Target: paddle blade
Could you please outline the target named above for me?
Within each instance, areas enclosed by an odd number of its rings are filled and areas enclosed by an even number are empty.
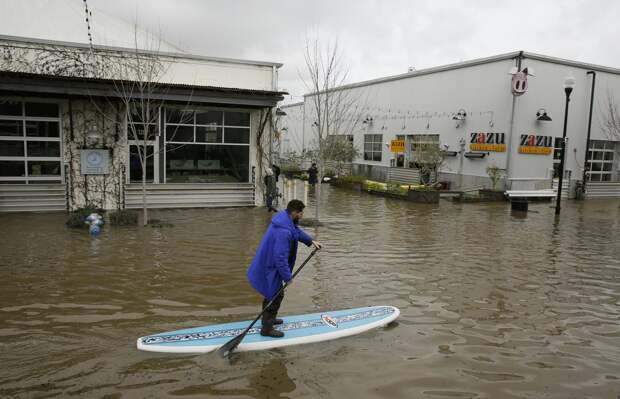
[[[230,353],[234,351],[241,342],[247,333],[247,330],[241,334],[235,337],[226,343],[221,347],[217,351],[220,356],[224,358],[229,357]]]

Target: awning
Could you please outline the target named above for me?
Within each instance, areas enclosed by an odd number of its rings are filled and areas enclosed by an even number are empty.
[[[39,74],[4,71],[0,71],[0,95],[34,95],[44,97],[61,97],[122,98],[121,89],[135,86],[138,82],[91,78],[56,76]],[[158,84],[153,84],[149,99],[160,101],[197,104],[261,107],[271,107],[276,106],[278,102],[284,99],[286,92],[270,91],[208,86],[198,86],[179,84]],[[136,99],[140,97],[139,90],[135,89],[132,96]]]

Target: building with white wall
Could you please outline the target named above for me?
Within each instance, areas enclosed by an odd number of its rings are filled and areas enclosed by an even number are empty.
[[[379,180],[387,180],[396,173],[400,176],[409,169],[415,169],[414,159],[417,146],[424,143],[438,143],[445,151],[446,157],[439,179],[451,182],[452,187],[490,187],[490,182],[486,170],[490,164],[505,170],[504,188],[531,189],[549,188],[558,169],[566,99],[563,85],[566,77],[574,77],[576,83],[570,99],[567,121],[565,172],[572,196],[585,175],[589,196],[606,195],[620,196],[620,137],[611,136],[604,126],[609,98],[620,99],[620,70],[520,51],[501,55],[416,71],[352,84],[340,88],[361,99],[360,115],[350,115],[351,120],[359,116],[361,120],[354,129],[353,140],[362,155],[354,161],[354,172]],[[304,102],[281,107],[287,114],[282,121],[284,146],[282,150],[300,152],[316,144],[311,93],[304,96]],[[513,95],[513,73],[528,68],[527,89],[522,95]],[[391,142],[397,139],[404,140],[403,152],[392,152]],[[586,160],[586,148],[590,149]]]
[[[284,95],[276,89],[279,63],[220,58],[125,48],[98,46],[6,36],[0,36],[0,211],[55,210],[75,209],[86,206],[110,209],[142,207],[142,153],[144,161],[148,207],[252,206],[263,202],[260,187],[256,182],[268,160],[271,131],[269,113]],[[143,112],[146,106],[150,106],[149,120],[141,120]]]

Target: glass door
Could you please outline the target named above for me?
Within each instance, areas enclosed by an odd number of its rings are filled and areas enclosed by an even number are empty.
[[[138,106],[133,106],[127,116],[128,160],[128,165],[127,182],[132,183],[142,183],[142,160],[144,160],[146,167],[146,183],[159,183],[159,162],[160,156],[159,133],[160,109],[152,109],[150,117],[145,115]]]
[[[158,158],[156,148],[158,147],[155,143],[143,145],[145,143],[136,144],[130,141],[129,148],[129,171],[128,178],[130,183],[138,183],[142,182],[142,165],[140,159],[140,150],[145,150],[146,158],[145,156],[146,170],[146,183],[154,183],[158,181],[157,177],[158,173]]]

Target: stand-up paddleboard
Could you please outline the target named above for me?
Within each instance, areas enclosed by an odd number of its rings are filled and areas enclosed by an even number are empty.
[[[303,315],[283,317],[284,323],[274,327],[286,334],[283,338],[264,337],[260,335],[261,325],[258,321],[235,350],[239,351],[262,350],[293,345],[325,341],[357,334],[379,327],[384,326],[396,319],[400,313],[398,308],[390,306],[375,306]],[[144,351],[178,353],[204,353],[214,351],[242,332],[250,325],[251,321],[243,321],[173,331],[142,337],[137,340],[137,348]]]

